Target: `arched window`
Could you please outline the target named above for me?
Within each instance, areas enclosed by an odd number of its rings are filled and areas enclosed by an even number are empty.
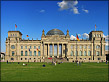
[[[84,56],[86,56],[86,51],[84,51]]]
[[[98,52],[97,50],[96,55],[99,56],[99,51]]]
[[[91,56],[91,51],[88,51],[88,56]]]
[[[36,51],[34,51],[34,56],[36,56]]]
[[[12,33],[11,36],[12,38]]]
[[[17,37],[17,34],[15,34],[15,37]]]
[[[14,56],[14,51],[12,51],[12,56]]]
[[[81,50],[79,55],[82,56],[82,52]]]
[[[32,51],[29,51],[29,55],[32,56]]]
[[[75,56],[77,56],[78,55],[78,51],[75,51]]]
[[[97,36],[98,37],[99,37],[98,33]]]
[[[82,49],[82,46],[80,44],[80,49]]]
[[[71,51],[71,56],[73,56],[73,51]]]
[[[21,51],[21,56],[23,56],[23,51]]]
[[[15,46],[13,45],[11,45],[11,49],[15,49]]]
[[[100,46],[98,45],[97,44],[96,49],[100,49]]]
[[[89,44],[88,49],[90,49],[90,45]]]
[[[27,51],[25,51],[25,56],[27,56]]]
[[[14,38],[14,33],[13,36]]]

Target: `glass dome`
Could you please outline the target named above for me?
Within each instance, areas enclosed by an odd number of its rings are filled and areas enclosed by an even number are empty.
[[[46,35],[64,35],[64,34],[61,30],[57,29],[51,29],[53,30],[48,31]]]

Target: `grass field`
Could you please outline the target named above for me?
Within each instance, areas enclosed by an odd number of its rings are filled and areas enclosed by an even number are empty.
[[[6,62],[2,62],[1,65],[1,81],[108,81],[108,64],[104,63],[82,63],[81,66],[77,66],[77,64],[75,63],[65,63],[57,64],[56,66],[52,65],[50,64],[52,63],[45,63],[46,67],[42,67],[43,63],[26,63],[29,65],[25,66],[21,65],[24,63],[17,64],[19,63],[16,63],[6,64]]]

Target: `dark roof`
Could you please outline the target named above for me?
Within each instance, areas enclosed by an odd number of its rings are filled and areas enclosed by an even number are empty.
[[[64,35],[64,34],[61,30],[57,29],[51,29],[53,30],[48,31],[46,35]]]
[[[22,35],[23,34],[19,31],[7,31],[10,32],[18,32]]]

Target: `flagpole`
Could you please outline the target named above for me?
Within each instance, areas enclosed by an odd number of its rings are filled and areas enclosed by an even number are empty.
[[[76,61],[77,59],[77,39],[76,41]]]

